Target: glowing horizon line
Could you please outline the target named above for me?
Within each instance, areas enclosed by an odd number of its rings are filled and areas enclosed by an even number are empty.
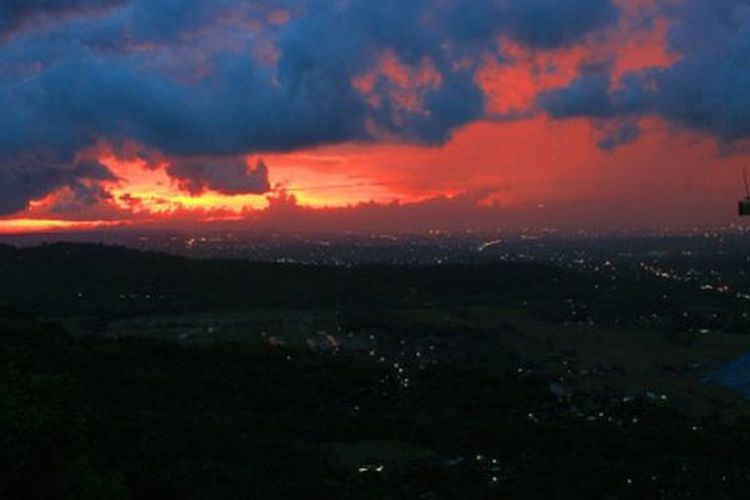
[[[79,221],[73,220],[53,219],[16,218],[14,219],[4,219],[0,220],[0,234],[5,235],[35,233],[52,231],[55,232],[62,232],[81,229],[92,229],[116,226],[128,225],[130,221],[120,220],[115,221],[107,220],[83,220]]]

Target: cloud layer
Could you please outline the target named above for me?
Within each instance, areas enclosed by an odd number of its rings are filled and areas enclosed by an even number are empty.
[[[259,159],[254,169],[249,169],[244,157],[238,158],[222,158],[218,159],[210,158],[200,158],[174,159],[167,169],[168,174],[179,182],[181,188],[191,194],[198,195],[209,189],[220,193],[232,195],[239,194],[262,194],[270,191],[270,183],[268,177],[268,169],[264,161]]]
[[[288,150],[341,142],[394,140],[430,144],[445,142],[455,128],[485,116],[485,97],[475,75],[487,57],[503,61],[497,39],[502,36],[532,49],[544,50],[570,45],[616,22],[620,13],[610,0],[411,0],[344,0],[215,0],[30,0],[0,4],[0,164],[0,215],[20,210],[31,200],[86,176],[77,169],[85,150],[103,142],[116,147],[129,140],[167,157],[234,157],[257,151]],[[208,169],[182,159],[169,170],[190,189],[216,188],[226,192],[255,190],[267,186],[251,174],[245,177],[232,160],[218,160]],[[367,93],[352,83],[361,76],[367,78]],[[383,67],[384,54],[390,54],[394,64]],[[419,77],[426,67],[435,78]]]
[[[10,0],[0,6],[0,215],[14,214],[54,191],[65,191],[56,209],[68,211],[109,200],[107,186],[118,184],[118,178],[98,161],[101,150],[143,159],[149,168],[162,170],[181,191],[195,196],[208,190],[227,195],[262,194],[272,189],[268,168],[262,161],[250,169],[245,160],[247,154],[296,151],[339,144],[407,143],[425,145],[443,145],[459,129],[480,120],[551,119],[586,119],[596,126],[592,145],[608,152],[643,140],[645,119],[654,118],[717,139],[729,150],[750,137],[750,0],[380,0]],[[623,71],[616,36],[635,36],[659,23],[667,24],[665,46],[672,63]],[[502,100],[513,92],[512,72],[540,53],[554,63],[534,66],[529,77],[528,104],[503,106]],[[565,56],[583,51],[569,78],[553,79],[565,72]],[[489,90],[483,80],[489,66],[498,69],[500,86]],[[556,84],[536,86],[535,82],[555,80]],[[491,109],[513,110],[505,116]]]
[[[636,118],[649,115],[662,117],[675,124],[714,135],[729,145],[750,138],[750,30],[750,0],[683,0],[661,2],[660,14],[671,22],[667,37],[667,48],[677,61],[666,67],[630,72],[617,81],[613,78],[610,67],[583,68],[580,77],[571,85],[546,92],[538,97],[538,104],[555,118],[586,117],[599,119],[616,118]],[[633,129],[624,129],[609,145],[633,136]]]

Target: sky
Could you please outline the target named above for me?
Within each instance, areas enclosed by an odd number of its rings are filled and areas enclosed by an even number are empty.
[[[113,227],[192,229],[222,227],[299,231],[383,231],[551,228],[563,230],[682,230],[739,223],[735,203],[746,193],[741,174],[750,157],[750,0],[214,0],[26,0],[0,3],[0,233],[94,230]]]

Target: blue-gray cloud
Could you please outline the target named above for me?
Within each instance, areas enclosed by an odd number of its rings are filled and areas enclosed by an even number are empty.
[[[617,124],[614,129],[606,132],[603,138],[598,141],[597,144],[601,149],[608,151],[612,151],[617,147],[633,143],[639,139],[641,134],[641,130],[637,123],[627,123]]]
[[[211,0],[13,0],[0,3],[0,156],[0,214],[21,210],[27,201],[71,182],[71,176],[80,175],[75,162],[81,150],[103,140],[115,146],[129,140],[169,157],[234,157],[256,151],[285,150],[348,141],[376,141],[386,137],[431,145],[445,141],[456,128],[484,115],[484,95],[476,81],[476,71],[485,57],[499,57],[497,39],[502,35],[533,48],[552,48],[575,43],[616,21],[618,13],[611,0],[377,0]],[[375,70],[381,53],[391,50],[405,65],[417,67],[428,59],[440,75],[440,84],[418,89],[419,107],[407,109],[394,97],[394,83],[381,74],[374,85],[377,107],[351,85],[356,76]],[[217,170],[185,169],[185,162],[171,170],[184,183],[192,172],[197,186],[218,186],[231,193],[230,178],[241,184],[245,181],[232,166],[224,178]],[[289,19],[279,21],[278,11],[285,11]],[[215,165],[237,165],[230,160]]]
[[[200,194],[208,189],[229,195],[248,194],[260,194],[268,192],[271,188],[268,176],[268,168],[263,160],[258,160],[254,168],[248,168],[244,157],[236,158],[204,158],[195,157],[174,159],[167,170],[168,174],[179,182],[181,188],[193,194]]]
[[[106,167],[96,162],[77,163],[74,161],[69,164],[61,165],[50,164],[46,159],[33,155],[27,155],[15,162],[3,165],[3,170],[0,174],[0,206],[6,213],[12,213],[23,209],[30,200],[42,197],[53,190],[62,187],[68,187],[74,190],[80,188],[83,184],[96,183],[106,180],[115,180]]]
[[[608,73],[604,74],[593,73],[582,75],[567,87],[542,93],[538,98],[538,103],[552,116],[556,118],[590,117],[601,118],[608,118],[617,112],[613,97],[610,93],[611,80]]]
[[[12,31],[24,28],[26,24],[39,24],[59,22],[60,18],[83,14],[92,14],[122,3],[126,0],[4,0],[0,5],[0,41]]]
[[[606,118],[610,117],[631,118],[647,115],[659,116],[679,125],[711,134],[723,142],[729,143],[750,138],[750,0],[684,0],[680,2],[665,2],[663,13],[673,20],[667,39],[669,51],[676,56],[677,62],[667,67],[629,73],[615,86],[608,71],[592,74],[584,72],[580,78],[567,87],[549,91],[537,97],[540,107],[556,118],[579,117]],[[616,145],[610,141],[606,141],[603,146]]]

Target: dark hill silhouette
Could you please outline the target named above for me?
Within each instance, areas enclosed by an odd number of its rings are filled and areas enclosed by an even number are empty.
[[[586,277],[545,264],[505,263],[475,265],[413,266],[365,265],[350,268],[249,262],[240,260],[195,260],[158,253],[137,251],[115,246],[60,243],[28,248],[0,247],[0,305],[15,307],[47,315],[86,314],[115,315],[154,312],[171,312],[263,307],[345,307],[351,304],[396,305],[411,301],[464,301],[489,297],[520,300],[526,295],[541,298],[563,294],[565,288],[586,286]]]

